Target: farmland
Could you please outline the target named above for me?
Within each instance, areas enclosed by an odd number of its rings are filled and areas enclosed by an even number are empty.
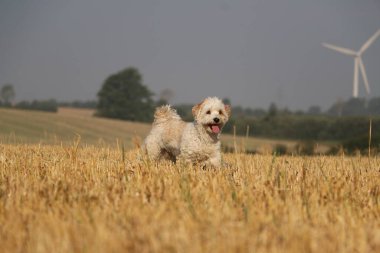
[[[5,109],[0,109],[0,142],[4,143],[33,144],[42,144],[69,145],[79,137],[82,145],[106,145],[115,146],[119,143],[129,149],[134,147],[134,142],[140,142],[147,134],[150,129],[150,125],[146,124],[94,117],[92,116],[94,111],[85,109],[60,108],[58,113]],[[257,138],[234,137],[231,135],[222,135],[222,141],[223,145],[236,149],[258,150],[263,153],[267,153],[271,151],[274,146],[280,144],[292,149],[297,145],[297,141],[285,140],[276,140]],[[324,151],[328,148],[323,142],[319,148]]]
[[[133,123],[117,120],[112,120],[92,117],[93,111],[90,110],[61,108],[58,113],[54,113],[31,111],[4,109],[0,109],[0,137],[3,142],[12,143],[30,143],[53,144],[69,144],[73,140],[80,136],[82,143],[89,144],[115,144],[117,140],[124,141],[126,146],[132,147],[132,141],[133,136],[144,136],[149,130],[149,125],[137,123]]]
[[[90,117],[91,111],[66,109],[57,114],[8,110],[0,110],[0,236],[1,252],[339,252],[380,252],[380,161],[378,156],[279,156],[269,153],[251,155],[239,153],[222,155],[226,165],[221,169],[202,169],[196,166],[185,167],[165,162],[157,164],[147,161],[133,145],[149,131],[149,125]],[[236,138],[226,135],[224,140],[232,145],[271,145],[271,140]]]
[[[136,150],[126,152],[121,148],[86,146],[15,145],[1,144],[0,150],[0,244],[3,252],[380,252],[380,162],[378,158],[356,157],[291,157],[285,156],[228,154],[223,157],[229,166],[220,170],[181,167],[168,163],[153,164],[142,158]]]

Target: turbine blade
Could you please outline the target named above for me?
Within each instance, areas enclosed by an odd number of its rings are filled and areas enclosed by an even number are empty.
[[[376,31],[374,35],[369,38],[362,46],[359,51],[359,54],[363,53],[377,38],[380,34],[380,29]]]
[[[358,58],[359,65],[361,72],[361,74],[363,78],[365,86],[367,93],[368,94],[370,93],[370,89],[366,73],[364,65],[361,58],[359,56]]]
[[[354,72],[353,89],[353,97],[356,98],[358,97],[358,69],[359,65],[358,62],[358,58],[355,58],[354,68]]]
[[[336,46],[326,43],[322,43],[323,46],[330,49],[334,50],[347,55],[356,56],[357,54],[356,52],[350,49],[345,48]]]

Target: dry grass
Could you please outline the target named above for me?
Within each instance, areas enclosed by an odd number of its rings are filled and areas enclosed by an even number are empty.
[[[133,147],[132,139],[136,136],[144,137],[150,128],[150,125],[146,124],[101,118],[92,117],[93,111],[86,109],[60,108],[58,113],[19,110],[15,109],[4,109],[0,108],[0,142],[15,144],[13,143],[23,144],[36,143],[61,145],[61,143],[65,145],[69,144],[76,136],[80,135],[82,142],[95,145],[104,144],[110,144],[114,145],[116,141],[123,142],[129,148]]]
[[[222,170],[204,170],[194,167],[185,168],[166,163],[155,165],[139,159],[136,151],[124,152],[122,147],[115,148],[87,146],[80,146],[76,143],[68,147],[52,146],[0,144],[0,238],[1,252],[314,252],[380,252],[380,162],[378,158],[354,157],[280,157],[260,155],[249,156],[237,154],[224,156],[230,167]]]

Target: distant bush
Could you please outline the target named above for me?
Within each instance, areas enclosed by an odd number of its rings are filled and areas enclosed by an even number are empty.
[[[229,146],[225,145],[222,144],[221,148],[223,153],[234,153],[239,152],[237,153],[253,154],[257,154],[257,150],[253,149],[239,149],[236,151],[234,147]]]
[[[306,155],[310,156],[315,154],[315,143],[311,141],[303,141],[305,142],[298,143],[295,148],[297,154],[300,155]]]
[[[325,154],[325,155],[329,155],[333,156],[340,155],[343,153],[344,153],[343,147],[340,145],[334,145],[332,146],[331,146]]]
[[[175,105],[174,107],[177,111],[177,112],[181,117],[184,120],[189,122],[193,121],[192,109],[192,105],[186,104],[178,104],[180,105]]]
[[[0,107],[3,107],[7,108],[12,107],[11,103],[7,102],[2,102],[0,99]]]
[[[342,142],[343,149],[348,153],[350,154],[354,154],[356,152],[366,153],[368,152],[369,144],[369,140],[368,133],[367,135],[363,135],[358,137],[351,138],[347,140]],[[380,151],[380,134],[377,134],[371,137],[371,148],[374,152],[376,151]]]
[[[35,110],[53,112],[57,112],[58,110],[58,104],[56,100],[52,99],[48,100],[33,100],[32,102],[26,101],[22,101],[18,103],[13,107],[15,108],[29,110]]]
[[[275,146],[273,152],[277,155],[283,155],[287,154],[288,149],[286,145],[282,144],[278,144],[276,145]]]
[[[84,101],[74,100],[76,101],[66,102],[59,102],[59,106],[66,107],[80,108],[95,109],[97,105],[97,101],[93,100]]]
[[[224,128],[223,133],[233,133],[233,126],[235,126],[237,136],[238,135],[245,135],[247,131],[247,126],[250,126],[249,135],[255,137],[261,136],[259,137],[282,139],[296,139],[304,141],[321,140],[330,140],[343,141],[355,136],[365,135],[368,133],[369,123],[368,117],[361,116],[359,117],[341,117],[341,118],[322,116],[298,115],[290,115],[286,116],[279,116],[259,118],[247,117],[240,117],[232,116],[232,117]],[[372,119],[372,127],[373,131],[378,131],[380,128],[380,120],[379,116]]]

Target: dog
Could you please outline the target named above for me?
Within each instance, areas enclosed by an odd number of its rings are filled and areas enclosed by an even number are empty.
[[[206,166],[221,167],[221,152],[220,135],[223,127],[226,123],[231,115],[231,109],[230,105],[225,105],[218,97],[208,97],[192,108],[192,114],[194,118],[194,122],[189,123],[182,120],[175,110],[169,105],[165,105],[157,108],[154,115],[154,120],[151,131],[144,141],[144,149],[149,159],[156,161],[163,159],[184,163],[199,164]]]

